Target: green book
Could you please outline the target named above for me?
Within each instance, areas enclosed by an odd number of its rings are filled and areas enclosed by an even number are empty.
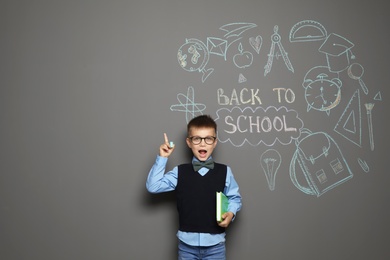
[[[222,215],[228,211],[228,198],[221,192],[216,192],[216,219],[219,223],[220,222],[224,219],[222,219]]]

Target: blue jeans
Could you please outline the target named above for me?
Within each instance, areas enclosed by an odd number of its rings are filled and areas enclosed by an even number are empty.
[[[178,251],[178,259],[181,260],[226,260],[226,254],[225,243],[223,242],[213,246],[203,247],[205,246],[194,246],[188,245],[179,240]]]

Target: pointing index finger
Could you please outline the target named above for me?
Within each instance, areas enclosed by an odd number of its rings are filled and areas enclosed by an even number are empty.
[[[165,143],[169,144],[167,143],[169,143],[168,138],[166,133],[164,133],[164,137]]]

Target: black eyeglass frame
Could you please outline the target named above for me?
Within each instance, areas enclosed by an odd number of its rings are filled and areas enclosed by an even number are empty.
[[[214,136],[198,137],[200,136],[192,136],[187,138],[190,140],[192,144],[196,145],[200,144],[204,139],[204,141],[207,145],[211,145],[214,144],[217,138]],[[199,139],[199,142],[194,142],[194,138]]]

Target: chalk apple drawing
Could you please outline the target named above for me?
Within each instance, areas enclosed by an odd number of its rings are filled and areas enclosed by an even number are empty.
[[[238,53],[233,56],[233,61],[235,65],[239,68],[244,68],[248,67],[252,64],[253,60],[253,56],[251,52],[247,51],[244,51],[241,42],[238,47],[239,53]]]

